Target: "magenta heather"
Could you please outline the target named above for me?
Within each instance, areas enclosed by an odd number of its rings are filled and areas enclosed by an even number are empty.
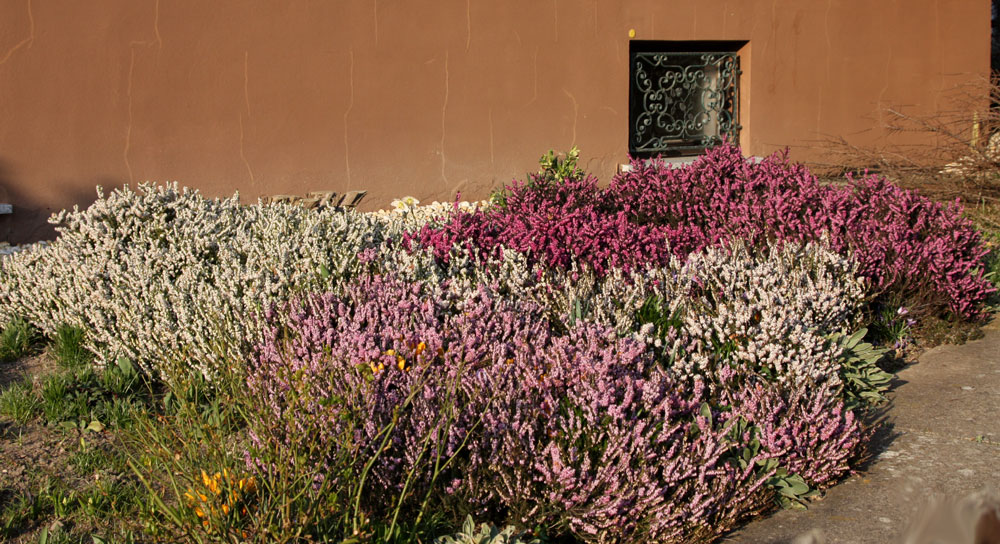
[[[437,256],[445,260],[453,244],[473,249],[483,254],[496,254],[501,246],[525,252],[546,265],[565,267],[574,258],[602,273],[612,267],[631,268],[666,262],[672,252],[681,256],[737,238],[759,245],[783,241],[808,242],[827,237],[833,250],[858,260],[861,274],[871,282],[873,296],[882,294],[926,313],[951,312],[965,319],[982,318],[985,302],[993,289],[983,274],[983,260],[988,251],[959,205],[945,206],[901,188],[878,176],[849,177],[846,186],[824,186],[803,166],[789,162],[786,155],[776,154],[759,161],[745,158],[737,147],[728,145],[713,148],[690,165],[672,168],[659,161],[632,160],[631,170],[617,175],[606,190],[599,189],[593,176],[559,183],[534,177],[531,183],[513,183],[504,206],[471,213],[456,212],[442,225],[428,225],[407,236],[405,243],[433,248]]]
[[[983,259],[988,252],[971,222],[962,216],[961,205],[944,206],[895,185],[880,176],[848,177],[847,186],[822,186],[806,167],[789,162],[786,155],[775,154],[758,162],[744,157],[736,146],[722,146],[711,150],[688,167],[670,168],[659,162],[632,161],[632,171],[617,175],[605,194],[610,208],[625,210],[632,221],[644,225],[670,225],[683,229],[683,236],[670,236],[674,248],[688,253],[735,238],[761,244],[786,240],[801,242],[817,240],[826,234],[833,250],[850,254],[860,265],[859,273],[871,281],[874,294],[887,293],[929,313],[949,310],[964,318],[981,318],[985,301],[993,289],[983,275]]]
[[[503,208],[493,208],[473,213],[457,212],[443,225],[426,225],[405,239],[407,246],[416,243],[433,249],[438,257],[446,259],[453,245],[474,249],[482,255],[497,255],[501,246],[526,253],[547,266],[566,267],[574,259],[591,266],[600,274],[613,267],[628,269],[651,262],[664,263],[671,254],[665,242],[672,228],[632,223],[625,212],[605,209],[600,202],[601,195],[596,178],[589,177],[560,183],[538,180],[534,184],[514,182]]]

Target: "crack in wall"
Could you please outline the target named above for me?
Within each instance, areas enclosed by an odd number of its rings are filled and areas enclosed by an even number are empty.
[[[244,59],[244,83],[243,87],[244,95],[247,116],[248,120],[251,116],[251,111],[249,99],[248,86],[248,51],[245,50]]]
[[[135,60],[135,48],[136,42],[130,43],[130,60],[126,90],[127,102],[128,124],[126,129],[125,148],[124,146],[123,156],[130,183],[134,182],[134,178],[129,159],[129,155],[131,136],[133,124],[133,107],[132,92],[133,76]]]
[[[533,104],[537,100],[538,94],[538,58],[539,46],[536,46],[533,53],[532,60],[532,86],[533,94],[530,100],[524,104],[524,107]]]
[[[882,33],[881,37],[887,44],[885,48],[886,60],[884,75],[885,81],[878,95],[877,110],[877,116],[880,128],[883,128],[883,138],[886,125],[885,116],[885,107],[884,102],[885,96],[891,85],[891,79],[890,74],[893,62],[892,40],[888,33]]]
[[[0,65],[5,63],[19,50],[23,47],[30,48],[33,43],[35,35],[35,27],[32,9],[32,0],[27,0],[27,10],[29,22],[29,33],[28,37],[12,47],[0,61]]]
[[[240,130],[239,137],[239,151],[241,159],[245,166],[250,177],[251,186],[256,186],[255,177],[252,168],[246,156],[244,144],[245,140],[244,121],[244,117],[243,112],[240,112],[239,119],[239,126]],[[243,88],[244,100],[246,108],[246,117],[248,121],[251,117],[251,114],[248,89],[248,51],[244,52],[244,83]]]
[[[466,15],[467,31],[466,50],[469,51],[471,44],[471,0],[466,0]]]
[[[826,80],[819,86],[818,93],[816,128],[817,133],[821,132],[821,119],[823,107],[824,90],[827,85],[830,85],[831,77],[832,45],[830,30],[830,16],[833,5],[833,0],[828,0],[827,10],[825,14],[824,29],[827,48],[827,53],[825,67]]]
[[[132,90],[136,53],[136,46],[150,47],[156,45],[162,50],[162,38],[159,31],[159,0],[155,0],[153,8],[154,12],[153,31],[155,38],[154,40],[134,40],[129,43],[130,58],[126,89],[127,103],[128,123],[126,129],[125,144],[123,152],[123,158],[128,173],[129,183],[134,183],[134,174],[129,159],[129,155],[131,143],[131,137],[134,119]]]
[[[573,114],[572,137],[570,148],[574,148],[577,136],[577,128],[579,113],[578,103],[573,94],[569,92],[566,88],[561,89],[567,97],[571,100],[573,107]]]
[[[492,112],[491,106],[488,110],[489,131],[490,141],[490,152],[491,166],[495,165],[494,144],[494,128]]]
[[[448,181],[445,170],[446,165],[445,146],[445,129],[446,113],[449,97],[449,53],[446,49],[445,53],[444,72],[444,94],[441,121],[441,139],[440,144],[441,166],[441,173],[442,179],[447,185]]]
[[[160,33],[159,26],[159,14],[160,0],[156,0],[154,6],[154,33],[156,37],[156,41],[158,48],[162,50],[162,37]]]
[[[558,25],[558,0],[553,0],[553,27],[554,41],[557,42],[559,41]]]
[[[354,57],[353,48],[349,48],[349,102],[343,116],[344,147],[345,151],[345,163],[347,182],[346,190],[350,190],[351,179],[350,156],[348,130],[348,118],[354,106]]]

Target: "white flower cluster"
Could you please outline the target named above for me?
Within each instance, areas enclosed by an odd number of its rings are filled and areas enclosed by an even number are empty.
[[[419,200],[411,196],[407,196],[400,199],[393,200],[390,204],[391,208],[387,210],[378,210],[370,214],[383,218],[402,218],[411,225],[421,225],[436,220],[443,219],[456,210],[469,213],[489,207],[489,200],[477,201],[442,202],[436,201],[421,206]]]
[[[735,242],[729,247],[715,247],[691,256],[685,270],[697,287],[695,296],[690,298],[683,320],[683,332],[677,343],[684,355],[674,362],[673,371],[680,375],[707,375],[718,361],[720,351],[728,352],[728,359],[768,375],[780,382],[805,378],[837,384],[841,347],[826,338],[834,332],[846,333],[856,326],[866,289],[863,279],[858,276],[856,263],[829,250],[822,244],[772,246],[766,253],[753,252],[740,242]]]
[[[330,289],[338,279],[354,275],[361,265],[357,255],[363,248],[378,246],[387,235],[398,236],[402,224],[359,213],[330,210],[309,210],[282,204],[240,206],[238,197],[211,200],[175,185],[162,186],[142,185],[137,193],[125,188],[99,198],[88,210],[63,211],[51,218],[61,236],[46,247],[36,246],[0,262],[0,321],[20,314],[49,334],[63,322],[88,329],[88,348],[98,355],[99,363],[125,355],[147,371],[163,376],[172,364],[196,369],[211,379],[224,361],[242,359],[259,334],[260,312],[298,292]]]
[[[440,265],[429,251],[398,251],[385,255],[381,264],[406,280],[431,283],[436,295],[457,305],[481,284],[501,296],[535,301],[547,309],[551,319],[569,326],[582,319],[614,328],[621,336],[631,336],[673,356],[671,371],[680,377],[710,376],[722,358],[784,382],[801,378],[836,383],[842,350],[828,335],[853,331],[867,290],[854,261],[828,249],[825,243],[785,244],[760,253],[737,241],[726,247],[716,247],[691,255],[685,263],[676,258],[665,266],[627,272],[616,268],[600,278],[590,268],[573,265],[566,271],[530,265],[524,254],[505,249],[502,258],[480,262],[457,247],[452,250],[447,267]],[[655,333],[653,324],[640,325],[639,310],[651,300],[661,315],[676,316],[676,328],[664,337]]]
[[[671,356],[672,371],[680,376],[709,375],[723,357],[782,380],[803,377],[822,380],[836,376],[840,348],[825,338],[833,332],[849,332],[866,291],[853,262],[830,251],[822,244],[784,245],[759,254],[738,242],[691,255],[686,263],[675,258],[665,266],[627,272],[616,269],[599,278],[590,268],[575,265],[564,271],[532,265],[527,255],[509,249],[484,262],[456,246],[444,265],[428,250],[404,251],[394,242],[420,221],[450,212],[438,203],[421,209],[415,199],[397,201],[399,213],[310,210],[286,204],[240,206],[238,197],[211,200],[175,185],[142,185],[136,193],[127,188],[102,196],[87,210],[64,211],[52,217],[61,236],[49,245],[37,245],[0,261],[0,322],[21,315],[49,334],[64,323],[88,329],[88,347],[101,363],[126,355],[148,372],[165,377],[195,370],[212,379],[226,362],[245,360],[261,332],[262,312],[301,293],[339,290],[343,280],[368,269],[431,285],[431,295],[459,309],[475,290],[485,287],[499,296],[534,301],[545,307],[551,319],[568,327],[581,319],[603,324]],[[660,315],[676,317],[667,333],[640,322],[639,310],[653,303]]]

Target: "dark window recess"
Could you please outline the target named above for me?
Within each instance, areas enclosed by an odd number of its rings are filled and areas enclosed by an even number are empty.
[[[740,64],[736,51],[746,42],[666,42],[632,41],[630,47],[629,153],[635,157],[674,156],[697,154],[725,140],[737,143],[740,128],[738,111]]]

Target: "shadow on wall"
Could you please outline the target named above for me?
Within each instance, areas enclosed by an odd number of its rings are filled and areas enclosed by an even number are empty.
[[[15,245],[53,239],[56,235],[54,227],[48,223],[49,216],[61,209],[25,193],[21,188],[25,186],[24,180],[18,178],[17,172],[10,161],[0,158],[0,203],[13,204],[13,214],[0,214],[0,242],[8,242]],[[89,190],[80,189],[79,184],[64,180],[56,180],[51,183],[60,195],[60,202],[67,202],[69,208],[75,203],[84,209],[96,200],[96,189],[98,185],[104,187],[106,193],[125,184],[121,181],[111,178],[94,179]]]

